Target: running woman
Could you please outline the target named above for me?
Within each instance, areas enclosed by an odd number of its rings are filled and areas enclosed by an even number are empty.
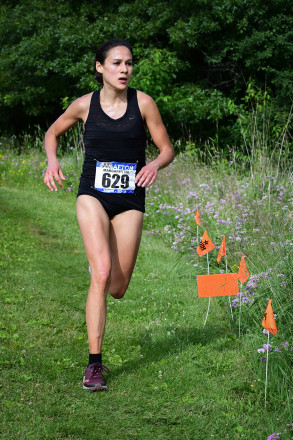
[[[45,148],[48,160],[48,166],[43,181],[51,191],[57,191],[57,184],[63,189],[64,176],[57,158],[58,138],[80,120],[84,121],[84,134],[85,156],[77,198],[77,217],[91,273],[91,279],[86,306],[86,321],[89,345],[89,361],[83,380],[83,388],[92,391],[108,390],[102,373],[110,371],[102,364],[102,348],[106,319],[106,298],[108,293],[117,300],[124,296],[130,281],[138,252],[141,237],[145,207],[145,188],[153,184],[157,177],[158,170],[170,164],[174,157],[174,152],[156,104],[150,96],[129,86],[133,68],[133,49],[127,41],[114,39],[103,43],[98,49],[96,55],[96,80],[102,84],[102,88],[76,99],[48,130],[45,137]],[[158,157],[146,165],[145,161],[146,127],[159,151]]]

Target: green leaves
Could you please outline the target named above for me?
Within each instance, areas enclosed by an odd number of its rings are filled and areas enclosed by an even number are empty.
[[[133,79],[131,83],[132,86],[140,89],[151,96],[157,101],[164,100],[169,91],[171,93],[172,86],[179,70],[183,70],[187,68],[188,64],[187,62],[181,62],[177,57],[176,53],[172,52],[167,49],[143,49],[139,47],[136,50],[137,57],[139,60],[134,70]]]
[[[269,0],[263,4],[250,0],[213,0],[181,0],[180,4],[176,2],[145,0],[90,2],[85,0],[57,2],[29,0],[18,2],[4,2],[0,8],[0,123],[3,129],[20,130],[30,124],[41,124],[45,129],[63,109],[61,101],[65,96],[71,100],[98,87],[94,80],[94,57],[97,46],[103,41],[114,37],[128,39],[134,47],[135,68],[132,85],[151,95],[157,102],[172,137],[182,137],[182,123],[184,135],[190,133],[203,141],[221,131],[232,133],[235,111],[232,107],[240,105],[250,79],[261,89],[270,88],[272,100],[278,110],[290,108],[293,92],[293,44],[293,4],[285,0]],[[201,127],[193,127],[201,120]]]

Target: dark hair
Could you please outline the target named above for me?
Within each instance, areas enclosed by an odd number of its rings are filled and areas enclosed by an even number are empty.
[[[119,46],[124,46],[128,48],[131,53],[132,57],[133,55],[133,50],[131,45],[126,40],[118,39],[111,39],[101,44],[98,48],[96,53],[95,62],[95,78],[96,80],[99,84],[103,84],[103,78],[102,74],[96,71],[96,62],[98,62],[103,65],[108,55],[108,52],[113,48]]]

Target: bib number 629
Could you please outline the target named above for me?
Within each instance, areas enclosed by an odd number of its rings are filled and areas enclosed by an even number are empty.
[[[118,188],[127,189],[129,186],[129,175],[125,174],[120,175],[115,173],[113,174],[105,172],[102,177],[102,184],[103,188],[107,188],[120,189]]]
[[[98,162],[97,160],[96,167],[95,184],[94,188],[102,192],[109,193],[134,193],[135,189],[136,163],[108,162]]]

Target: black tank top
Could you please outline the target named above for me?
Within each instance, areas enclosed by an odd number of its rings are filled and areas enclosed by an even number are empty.
[[[85,158],[83,166],[82,177],[94,181],[96,166],[96,161],[137,162],[137,173],[145,164],[145,158],[146,136],[143,119],[138,105],[136,89],[128,87],[127,92],[127,108],[125,114],[121,117],[117,119],[113,119],[106,114],[102,109],[100,103],[100,90],[94,91],[92,95],[88,117],[85,124],[84,138],[85,152]]]

